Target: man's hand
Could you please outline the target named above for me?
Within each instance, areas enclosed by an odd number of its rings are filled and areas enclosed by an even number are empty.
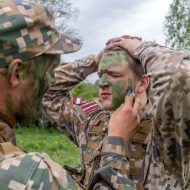
[[[115,47],[116,46],[118,46],[124,49],[133,57],[135,57],[134,53],[139,46],[143,43],[142,38],[135,36],[124,35],[120,37],[113,38],[107,41],[106,45],[106,49],[111,49]]]
[[[138,126],[140,122],[140,118],[138,114],[142,105],[140,100],[139,99],[134,97],[134,95],[130,95],[125,102],[125,103],[120,106],[116,111],[112,113],[109,123],[108,128],[108,136],[118,136],[128,140],[132,139],[132,138],[135,134],[138,128]]]

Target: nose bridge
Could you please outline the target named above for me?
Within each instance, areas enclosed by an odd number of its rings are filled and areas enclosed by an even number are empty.
[[[107,78],[107,74],[105,73],[103,74],[102,75],[100,79],[99,78],[99,82],[98,86],[101,87],[108,86],[110,82],[109,81]]]

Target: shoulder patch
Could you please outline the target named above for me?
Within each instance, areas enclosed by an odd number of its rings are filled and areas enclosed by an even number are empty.
[[[81,106],[81,109],[87,114],[92,111],[97,110],[95,109],[100,108],[98,104],[95,102],[90,102],[88,103],[87,103]]]
[[[78,105],[86,103],[87,101],[83,99],[76,96],[72,96],[72,100],[73,104]]]

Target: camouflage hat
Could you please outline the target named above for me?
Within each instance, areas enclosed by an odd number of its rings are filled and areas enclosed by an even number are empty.
[[[18,58],[25,60],[39,55],[44,53],[51,54],[58,54],[75,52],[81,48],[81,43],[79,39],[63,34],[58,33],[57,29],[56,29],[52,12],[47,8],[41,5],[24,0],[0,0],[0,67],[8,66],[13,59]]]

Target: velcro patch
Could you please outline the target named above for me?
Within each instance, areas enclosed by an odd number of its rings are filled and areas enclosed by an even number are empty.
[[[95,102],[91,102],[86,104],[82,106],[81,107],[81,108],[86,114],[96,109],[97,108],[99,108],[99,105]]]

